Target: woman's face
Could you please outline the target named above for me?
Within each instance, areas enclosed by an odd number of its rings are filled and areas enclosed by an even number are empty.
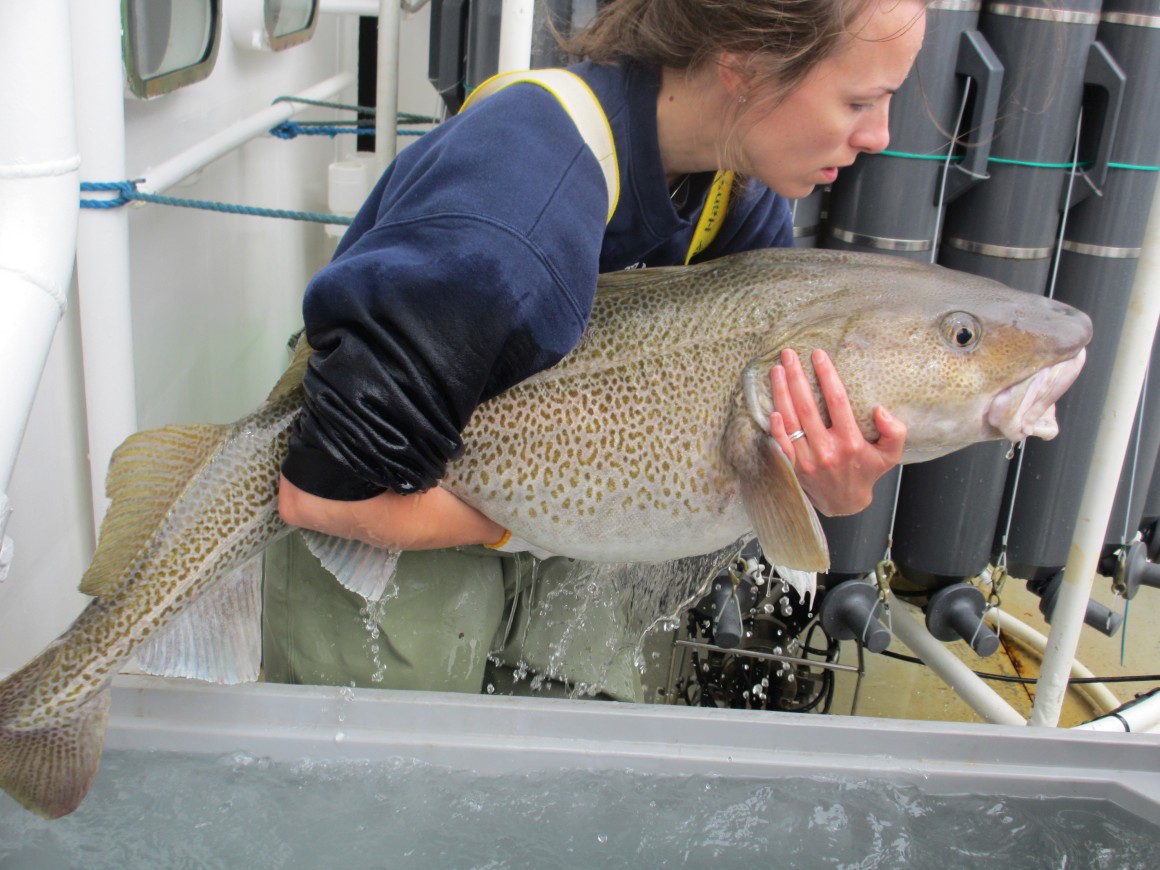
[[[860,152],[879,152],[889,143],[888,114],[890,99],[909,73],[923,40],[925,29],[925,4],[917,0],[874,0],[840,50],[813,69],[806,79],[770,111],[763,111],[758,104],[739,124],[735,169],[758,179],[788,199],[808,196],[816,185],[833,183],[841,167],[849,166]]]

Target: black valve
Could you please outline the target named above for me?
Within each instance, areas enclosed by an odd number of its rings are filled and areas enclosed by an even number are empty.
[[[999,637],[982,622],[986,603],[984,596],[977,588],[968,584],[955,584],[944,588],[932,595],[925,609],[927,628],[936,639],[945,642],[961,639],[966,641],[977,654],[984,657],[991,656],[999,647]]]
[[[872,652],[881,652],[888,647],[892,636],[890,632],[878,619],[882,614],[882,605],[875,586],[855,580],[847,580],[826,591],[821,607],[821,619],[823,628],[830,637],[840,640],[856,639]]]
[[[740,645],[745,633],[744,616],[755,606],[758,596],[758,586],[749,577],[731,572],[714,578],[710,591],[697,606],[697,610],[707,615],[710,622],[710,635],[717,646],[728,649],[733,649]]]
[[[1123,616],[1115,612],[1098,602],[1089,600],[1085,612],[1084,623],[1109,637],[1114,636],[1123,622]],[[1048,623],[1051,623],[1055,606],[1063,578],[1063,572],[1061,571],[1044,581],[1034,583],[1028,582],[1028,590],[1041,597],[1039,609]]]

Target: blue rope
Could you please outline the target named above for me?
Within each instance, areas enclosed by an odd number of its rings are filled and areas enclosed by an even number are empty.
[[[289,140],[301,135],[326,135],[332,138],[339,134],[348,134],[367,135],[375,133],[374,125],[341,125],[307,124],[290,121],[286,121],[271,129],[270,134],[278,138]],[[396,133],[400,136],[423,136],[427,131],[418,130],[397,129]]]
[[[103,191],[110,192],[119,191],[122,195],[114,199],[92,200],[81,199],[80,208],[110,209],[124,205],[132,200],[131,194],[136,193],[134,182],[81,182],[80,186],[81,192],[90,192]]]
[[[245,206],[212,201],[179,198],[141,192],[137,188],[138,181],[103,182],[81,182],[81,192],[108,192],[120,195],[104,199],[80,199],[80,208],[109,209],[120,207],[132,202],[142,202],[236,214],[297,220],[349,226],[353,218],[338,215]],[[333,123],[285,121],[270,130],[271,135],[283,139],[291,139],[301,135],[326,135],[332,137],[342,133],[366,134],[374,132],[374,127],[358,121]],[[274,99],[274,104],[283,101],[360,112],[374,116],[375,108],[326,101],[284,96]],[[437,118],[401,112],[396,117],[400,123],[439,123]],[[396,129],[398,136],[422,136],[427,131],[419,130]]]
[[[116,192],[121,194],[115,198],[96,200],[80,199],[80,207],[102,209],[119,207],[135,201],[237,214],[307,221],[348,226],[353,218],[339,215],[253,207],[203,200],[185,199],[141,192],[136,188],[140,180],[116,182],[82,182],[80,188],[82,192]]]

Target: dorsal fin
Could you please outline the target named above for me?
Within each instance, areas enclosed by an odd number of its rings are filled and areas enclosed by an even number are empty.
[[[130,563],[145,545],[195,472],[225,440],[229,428],[221,425],[176,425],[137,433],[127,438],[113,454],[107,479],[107,491],[111,504],[102,523],[97,550],[80,584],[80,592],[94,596],[106,595],[119,588]]]
[[[675,277],[684,276],[703,267],[699,264],[691,266],[661,266],[644,269],[628,269],[602,273],[598,277],[597,292],[602,294],[626,290],[635,291],[652,284],[669,282]]]
[[[267,402],[272,403],[282,399],[301,386],[309,359],[314,351],[307,341],[304,331],[296,342],[292,358],[290,363],[268,396]]]

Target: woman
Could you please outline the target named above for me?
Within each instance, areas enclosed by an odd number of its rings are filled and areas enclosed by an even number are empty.
[[[608,195],[599,166],[568,115],[548,92],[533,83],[512,86],[462,113],[403,152],[382,178],[329,264],[310,283],[304,305],[307,334],[316,353],[306,380],[307,406],[283,468],[279,512],[288,523],[407,552],[399,564],[400,595],[416,600],[387,608],[383,643],[368,652],[371,660],[396,659],[380,684],[415,686],[407,669],[428,658],[439,675],[448,659],[463,660],[464,639],[476,650],[489,644],[520,567],[497,554],[454,548],[496,544],[506,531],[438,486],[445,464],[462,450],[459,435],[477,404],[556,362],[580,340],[600,271],[684,263],[696,223],[717,170],[732,170],[742,178],[719,232],[695,261],[755,248],[793,244],[787,199],[804,197],[864,152],[878,152],[888,145],[888,103],[910,70],[924,35],[925,4],[919,0],[614,0],[566,48],[587,61],[573,68],[599,99],[616,144],[622,193],[607,226]],[[875,411],[880,441],[866,442],[854,422],[839,378],[824,353],[812,358],[832,419],[828,427],[819,415],[800,360],[788,352],[771,373],[775,406],[769,427],[818,510],[831,515],[857,512],[869,503],[874,482],[900,460],[906,428],[881,408]],[[365,683],[366,636],[340,651],[345,622],[358,622],[358,600],[335,608],[332,581],[312,568],[299,543],[289,556],[272,559],[267,572],[267,672],[272,679]],[[478,691],[482,664],[474,654],[466,671],[433,687]],[[528,622],[518,634],[534,646],[535,626]],[[555,560],[537,568],[541,583]]]

